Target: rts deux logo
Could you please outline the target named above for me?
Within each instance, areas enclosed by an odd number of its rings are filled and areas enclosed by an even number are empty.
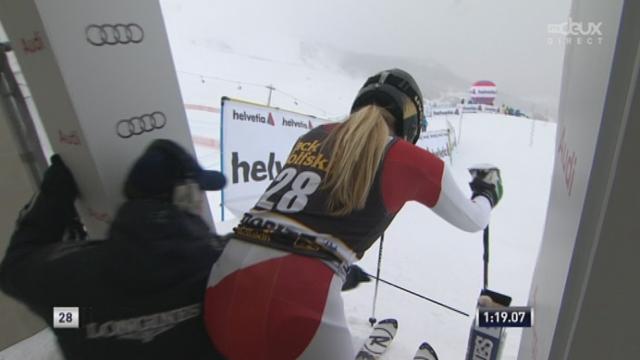
[[[271,113],[266,116],[258,112],[254,114],[249,114],[245,111],[239,112],[234,109],[232,116],[233,120],[253,122],[255,123],[268,124],[275,127],[275,122]]]
[[[547,24],[548,40],[548,44],[552,45],[555,43],[567,45],[584,45],[603,44],[603,29],[602,31],[603,22],[591,22],[574,21],[571,17],[567,21],[557,24]]]

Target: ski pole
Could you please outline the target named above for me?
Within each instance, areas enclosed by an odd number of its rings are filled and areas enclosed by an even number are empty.
[[[366,275],[383,283],[405,292],[438,305],[448,309],[465,316],[469,317],[469,314],[453,307],[447,305],[443,303],[430,298],[420,294],[408,289],[395,284],[378,277],[376,277],[365,272]]]
[[[487,225],[483,232],[483,243],[484,251],[483,255],[484,269],[484,278],[483,289],[487,290],[488,286],[488,274],[489,252],[489,225]]]
[[[383,245],[384,237],[384,233],[382,233],[380,242],[377,267],[376,276],[376,281],[375,285],[373,302],[372,309],[372,314],[369,320],[372,327],[376,322],[375,314],[377,299],[380,276],[381,265]]]

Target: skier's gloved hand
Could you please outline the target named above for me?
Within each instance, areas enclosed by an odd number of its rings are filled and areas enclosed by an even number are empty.
[[[342,291],[350,290],[356,287],[363,282],[367,282],[371,281],[371,280],[367,273],[363,269],[356,265],[350,265],[348,269],[345,281],[342,287]]]
[[[51,164],[44,174],[43,180],[40,189],[42,194],[66,200],[75,200],[78,194],[76,183],[71,173],[58,154],[54,154],[51,158]]]
[[[490,165],[478,165],[468,169],[473,178],[469,184],[473,194],[472,199],[478,196],[483,196],[487,198],[493,208],[498,204],[503,194],[503,189],[500,171],[496,166]]]

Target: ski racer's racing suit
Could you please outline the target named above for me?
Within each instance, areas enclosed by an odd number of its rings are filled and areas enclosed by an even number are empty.
[[[442,160],[427,151],[396,137],[389,137],[381,163],[377,171],[364,208],[342,216],[329,215],[326,210],[329,191],[320,185],[332,152],[321,145],[335,124],[328,124],[313,129],[297,140],[283,168],[251,211],[245,214],[219,260],[212,269],[205,298],[205,320],[209,334],[216,347],[229,359],[256,359],[353,360],[355,353],[346,321],[340,292],[348,266],[363,256],[364,252],[375,242],[407,201],[418,201],[458,228],[471,232],[482,230],[488,223],[492,204],[484,197],[479,196],[472,200],[464,195]]]

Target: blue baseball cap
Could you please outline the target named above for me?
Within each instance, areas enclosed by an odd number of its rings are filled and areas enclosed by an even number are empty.
[[[155,197],[170,197],[173,193],[173,189],[178,183],[190,180],[196,182],[203,191],[214,191],[222,189],[226,184],[226,179],[224,175],[217,171],[203,169],[192,155],[176,142],[166,139],[157,139],[150,144],[139,159],[134,163],[125,182],[124,191],[126,198]]]

